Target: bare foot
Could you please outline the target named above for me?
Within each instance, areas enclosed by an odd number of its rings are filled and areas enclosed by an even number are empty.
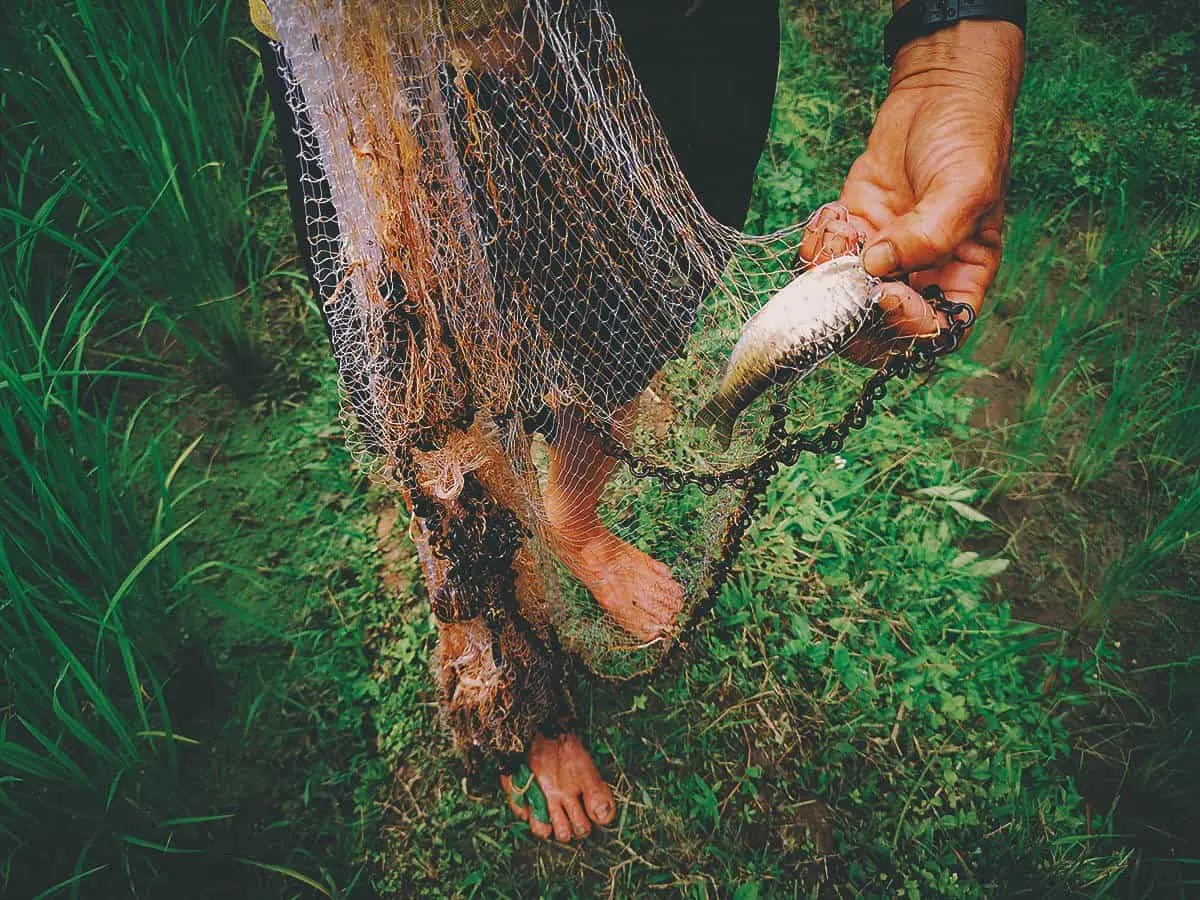
[[[532,816],[528,806],[518,805],[514,797],[514,788],[511,776],[501,776],[501,783],[513,813],[523,820],[528,821],[534,834],[543,839],[552,837],[564,842],[589,836],[594,825],[604,826],[611,822],[615,813],[615,803],[611,790],[601,777],[593,760],[576,735],[564,734],[554,738],[536,737],[527,755],[528,763],[546,799],[550,822],[545,824]]]
[[[625,630],[642,642],[657,639],[673,627],[683,606],[684,593],[668,567],[616,537],[604,526],[597,513],[598,502],[615,464],[597,434],[587,428],[581,412],[572,406],[556,411],[558,435],[550,445],[550,466],[544,497],[546,512],[553,531],[554,548],[561,561],[585,585],[602,608]],[[622,440],[630,406],[614,414],[614,434]]]
[[[597,602],[621,628],[642,641],[652,641],[669,632],[674,626],[683,607],[684,593],[682,586],[675,580],[669,567],[617,537],[601,526],[596,526],[583,541],[562,540],[556,549],[560,560],[588,589]]]

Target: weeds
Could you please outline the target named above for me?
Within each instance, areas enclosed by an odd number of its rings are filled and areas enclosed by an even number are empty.
[[[1200,476],[1194,476],[1174,499],[1165,515],[1151,526],[1143,538],[1126,546],[1117,560],[1110,566],[1099,590],[1092,611],[1093,615],[1111,613],[1117,606],[1143,596],[1148,592],[1163,589],[1157,577],[1166,562],[1177,557],[1196,539],[1200,521]]]
[[[1139,442],[1153,441],[1155,434],[1176,412],[1186,407],[1186,384],[1180,376],[1178,336],[1143,331],[1135,333],[1131,344],[1121,333],[1111,332],[1101,354],[1112,361],[1106,385],[1088,391],[1082,404],[1089,408],[1081,439],[1070,450],[1069,464],[1075,487],[1085,487],[1110,472],[1121,454]]]
[[[0,259],[0,395],[0,519],[6,524],[0,543],[0,574],[7,598],[0,610],[0,640],[5,648],[0,752],[5,778],[0,793],[3,827],[12,839],[4,865],[9,886],[77,893],[86,882],[141,881],[156,868],[152,860],[188,823],[169,824],[179,771],[178,742],[164,698],[163,640],[157,613],[183,575],[173,544],[186,525],[165,514],[147,522],[138,503],[138,489],[152,488],[170,513],[170,478],[144,479],[154,473],[155,442],[136,450],[118,421],[122,381],[140,378],[119,363],[98,363],[92,348],[112,300],[109,290],[118,272],[115,253],[93,269],[76,262],[67,269],[61,283],[83,282],[82,288],[43,298],[44,321],[34,321],[30,271]],[[35,232],[21,235],[9,249],[18,261],[34,254]]]

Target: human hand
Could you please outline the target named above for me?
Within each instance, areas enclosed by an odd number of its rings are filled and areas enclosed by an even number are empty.
[[[1024,38],[1017,26],[1000,21],[966,20],[902,47],[896,59],[888,96],[880,108],[866,150],[851,167],[838,203],[823,208],[809,225],[800,252],[805,262],[818,263],[863,245],[863,263],[870,275],[908,279],[885,282],[879,305],[880,318],[851,342],[843,354],[865,365],[879,365],[893,348],[905,347],[913,338],[932,337],[949,324],[919,293],[930,284],[940,285],[949,300],[967,303],[978,313],[999,266],[1013,112],[1023,70]]]

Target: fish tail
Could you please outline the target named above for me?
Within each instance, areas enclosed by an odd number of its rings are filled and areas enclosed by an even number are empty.
[[[725,406],[720,395],[717,395],[704,404],[704,406],[697,412],[695,419],[696,423],[701,427],[709,428],[714,426],[717,422],[725,413]]]
[[[739,410],[732,408],[727,399],[719,395],[707,402],[697,414],[696,421],[699,426],[713,429],[714,437],[721,449],[728,449],[732,440],[732,434]]]

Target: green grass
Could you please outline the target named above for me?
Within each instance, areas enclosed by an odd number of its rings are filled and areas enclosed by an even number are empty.
[[[222,565],[200,554],[185,560],[181,539],[204,517],[204,503],[179,510],[212,490],[203,473],[186,469],[198,441],[176,443],[177,422],[155,398],[167,381],[162,362],[130,353],[130,328],[113,309],[133,283],[122,271],[138,231],[120,236],[109,250],[67,214],[70,184],[29,212],[28,184],[21,178],[9,183],[0,228],[0,519],[5,523],[0,538],[0,711],[0,885],[6,896],[139,896],[189,881],[195,896],[209,895],[209,879],[232,868],[244,886],[305,879],[269,841],[243,842],[228,826],[237,816],[237,795],[221,795],[205,777],[214,735],[198,711],[211,669],[186,636],[184,608],[199,595],[197,585]]]
[[[6,117],[15,126],[5,135],[5,151],[19,154],[36,145],[29,159],[47,183],[65,173],[74,202],[96,219],[89,227],[117,235],[145,215],[149,220],[129,246],[127,272],[142,289],[118,296],[113,313],[134,322],[149,318],[196,354],[225,370],[223,378],[237,385],[263,377],[263,282],[280,262],[279,228],[273,237],[261,231],[265,201],[275,208],[283,185],[260,180],[273,133],[254,45],[245,40],[244,5],[235,1],[128,3],[75,0],[69,3],[26,3],[17,8],[0,44],[5,57],[2,86]]]
[[[1162,592],[1165,588],[1156,577],[1172,559],[1177,558],[1200,534],[1200,478],[1194,476],[1183,484],[1175,495],[1168,498],[1166,510],[1157,520],[1147,524],[1144,534],[1132,533],[1122,551],[1108,569],[1099,590],[1093,612],[1111,612],[1118,604],[1127,603],[1148,593]],[[1182,592],[1184,599],[1196,599],[1190,593]]]
[[[11,896],[532,896],[885,896],[1182,896],[1200,877],[1190,836],[1195,796],[1197,663],[1197,255],[1200,225],[1194,32],[1183,18],[1134,13],[1121,43],[1106,35],[1113,5],[1079,1],[1038,8],[1018,126],[1007,260],[973,343],[930,384],[909,383],[835,461],[807,459],[778,477],[711,620],[678,667],[620,685],[583,679],[578,695],[583,733],[619,794],[618,823],[580,849],[542,845],[510,817],[489,779],[469,787],[439,720],[427,662],[435,637],[414,560],[404,542],[381,578],[374,528],[389,499],[353,469],[341,440],[333,366],[310,304],[272,293],[273,317],[261,306],[290,246],[277,169],[267,164],[268,124],[239,3],[25,3],[5,45],[6,199],[0,215],[0,489],[3,675],[0,681],[0,886]],[[887,87],[877,48],[882,6],[854,3],[789,11],[779,101],[751,217],[758,230],[789,224],[835,194]],[[230,346],[287,359],[266,390],[234,392],[187,371],[189,359],[231,359]]]
[[[176,733],[164,696],[164,650],[161,611],[184,574],[174,543],[189,523],[176,521],[172,513],[175,467],[164,468],[155,441],[133,442],[138,416],[123,417],[117,396],[139,384],[137,368],[98,354],[94,348],[108,312],[118,268],[113,254],[92,268],[68,252],[59,292],[36,301],[28,260],[51,249],[37,228],[16,228],[0,266],[0,394],[0,518],[6,523],[0,545],[0,573],[6,597],[0,611],[0,638],[5,649],[3,668],[4,719],[0,724],[1,805],[6,836],[5,882],[41,890],[56,884],[77,896],[80,885],[132,883],[152,879],[158,855],[188,832],[172,799],[179,774],[178,743],[192,740]]]

